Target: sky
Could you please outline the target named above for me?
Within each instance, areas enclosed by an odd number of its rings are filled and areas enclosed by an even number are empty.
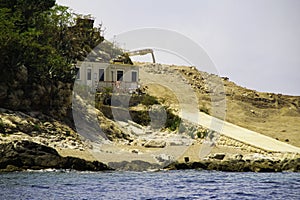
[[[228,77],[232,81],[244,87],[263,92],[270,92],[300,96],[300,0],[188,0],[184,1],[174,0],[151,0],[145,1],[135,0],[57,0],[58,4],[70,7],[75,13],[90,14],[96,19],[95,25],[102,23],[105,30],[104,37],[119,44],[123,48],[128,49],[131,45],[125,42],[118,42],[118,36],[136,29],[153,28],[175,32],[191,40],[204,50],[213,63],[219,75]],[[172,50],[157,48],[155,52],[158,62],[173,64],[189,64],[178,56],[171,55]],[[137,59],[144,59],[151,62],[150,56]]]

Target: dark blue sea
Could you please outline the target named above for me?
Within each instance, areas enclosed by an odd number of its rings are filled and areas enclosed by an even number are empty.
[[[67,172],[58,171],[46,172],[45,171],[4,173],[0,174],[0,199],[29,199],[115,199],[215,199],[262,199],[266,200],[273,199],[300,199],[300,173],[235,173],[208,171],[185,170],[185,171],[136,172]]]

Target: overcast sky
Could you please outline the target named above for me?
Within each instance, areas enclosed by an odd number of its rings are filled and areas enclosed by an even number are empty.
[[[184,1],[174,0],[63,0],[57,0],[58,4],[65,5],[71,8],[77,13],[90,14],[96,18],[96,25],[101,23],[106,27],[105,38],[112,39],[114,35],[118,35],[127,31],[149,27],[172,30],[177,32],[189,38],[202,47],[214,63],[220,75],[229,77],[233,81],[242,86],[260,91],[287,94],[300,95],[300,0],[188,0]],[[166,53],[158,52],[158,60],[164,62],[163,56],[167,57]],[[127,48],[128,44],[120,43],[121,47]],[[175,64],[181,64],[178,59],[174,59]]]

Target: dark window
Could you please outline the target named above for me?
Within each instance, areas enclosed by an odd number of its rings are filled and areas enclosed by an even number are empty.
[[[137,72],[133,71],[132,74],[132,82],[137,82]]]
[[[117,71],[117,81],[123,81],[123,71]]]
[[[76,79],[78,79],[79,81],[80,77],[80,68],[77,68],[77,72]]]
[[[87,69],[87,80],[91,80],[91,69]]]
[[[99,81],[104,81],[104,69],[99,69]]]

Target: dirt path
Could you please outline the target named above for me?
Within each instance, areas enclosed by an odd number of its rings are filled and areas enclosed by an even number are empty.
[[[267,136],[258,133],[235,125],[218,119],[210,116],[202,112],[198,112],[198,103],[196,95],[193,90],[180,74],[164,65],[148,65],[148,67],[143,66],[140,70],[140,78],[143,85],[152,85],[156,84],[166,88],[173,92],[177,99],[179,103],[179,113],[180,117],[187,120],[201,125],[205,127],[213,130],[219,132],[224,135],[245,143],[250,145],[256,147],[269,151],[278,152],[287,152],[300,153],[300,148],[281,142]],[[161,94],[157,94],[158,96]]]

